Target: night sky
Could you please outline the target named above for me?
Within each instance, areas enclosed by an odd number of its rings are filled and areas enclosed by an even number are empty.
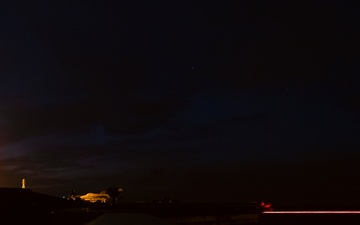
[[[21,187],[21,179],[26,178],[26,187],[34,191],[57,196],[67,195],[72,188],[79,194],[102,191],[114,186],[123,187],[123,201],[150,201],[166,196],[185,202],[241,202],[264,201],[276,204],[309,204],[340,205],[357,204],[360,199],[360,22],[359,5],[354,1],[256,1],[250,0],[228,1],[129,1],[73,1],[31,1],[1,1],[0,13],[0,187]]]

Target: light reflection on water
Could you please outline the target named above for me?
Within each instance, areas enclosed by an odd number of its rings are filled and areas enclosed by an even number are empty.
[[[344,211],[272,211],[264,212],[262,213],[271,214],[360,214],[360,211],[348,211],[342,210]]]

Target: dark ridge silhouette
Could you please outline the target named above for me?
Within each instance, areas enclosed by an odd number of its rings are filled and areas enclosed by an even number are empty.
[[[34,192],[30,189],[14,188],[0,188],[0,200],[1,198],[0,206],[2,210],[27,210],[31,209],[34,210],[38,210],[51,211],[56,209],[68,207],[70,206],[69,202],[64,199],[44,194],[40,193]]]
[[[105,214],[108,218],[112,218],[111,214],[115,219],[127,215],[148,215],[163,219],[180,224],[184,224],[193,223],[195,219],[199,224],[206,224],[209,222],[218,222],[223,220],[236,222],[237,221],[249,220],[253,222],[257,220],[259,214],[265,210],[264,203],[221,203],[184,203],[177,201],[160,201],[148,203],[128,203],[111,201],[110,203],[91,203],[84,201],[76,201],[35,192],[30,189],[18,188],[0,188],[0,196],[1,200],[0,207],[2,214],[2,219],[9,221],[13,224],[29,223],[34,223],[38,225],[83,225]],[[118,194],[115,190],[110,194],[114,199],[118,198]]]
[[[3,221],[7,221],[11,224],[18,224],[31,222],[40,225],[61,225],[65,224],[72,225],[78,225],[83,224],[99,216],[99,214],[94,212],[90,213],[85,213],[85,210],[80,210],[80,207],[72,202],[62,198],[35,192],[30,189],[16,188],[0,188],[0,203],[1,217]]]

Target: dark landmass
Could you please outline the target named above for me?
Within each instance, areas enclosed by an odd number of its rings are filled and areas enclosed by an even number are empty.
[[[248,215],[256,215],[261,213],[264,209],[260,203],[212,203],[185,203],[177,202],[171,203],[167,202],[163,203],[156,202],[148,203],[119,203],[115,205],[100,203],[94,203],[73,201],[63,198],[56,197],[34,192],[30,189],[10,188],[0,188],[0,196],[2,200],[0,206],[1,211],[2,209],[3,218],[15,224],[30,222],[38,224],[55,225],[81,225],[93,220],[102,215],[111,213],[138,214],[143,214],[152,215],[161,218],[165,218],[170,221],[181,223],[189,223],[186,221],[192,221],[196,218],[197,222],[203,223],[209,220],[215,221],[224,220],[241,220]]]
[[[35,192],[30,189],[12,188],[0,188],[0,197],[1,201],[0,204],[1,216],[4,221],[8,221],[12,224],[33,223],[40,225],[45,224],[49,225],[54,224],[54,225],[61,224],[81,224],[91,220],[100,215],[92,213],[90,214],[79,213],[79,212],[71,214],[72,218],[70,217],[70,210],[68,214],[69,216],[65,216],[65,214],[58,215],[57,212],[64,210],[76,209],[77,206],[65,199]]]
[[[130,219],[139,217],[148,218],[158,218],[170,222],[168,224],[199,225],[222,224],[239,224],[248,225],[253,224],[276,225],[301,224],[344,224],[348,225],[360,222],[360,214],[287,214],[265,213],[263,212],[272,211],[272,208],[266,208],[263,203],[252,202],[250,203],[198,203],[166,202],[137,203],[121,202],[115,204],[95,203],[72,201],[67,199],[34,192],[30,189],[10,188],[0,188],[0,195],[1,201],[0,205],[2,220],[9,221],[13,224],[34,223],[38,225],[83,225],[100,217],[107,220]],[[287,211],[298,210],[359,210],[358,206],[324,206],[294,205],[290,206],[280,205],[275,207],[273,212],[283,210]]]

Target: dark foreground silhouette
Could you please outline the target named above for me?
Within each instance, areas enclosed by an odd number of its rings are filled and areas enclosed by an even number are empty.
[[[70,201],[67,199],[56,197],[34,192],[30,189],[12,188],[0,188],[0,195],[1,201],[0,206],[1,214],[3,221],[8,221],[12,224],[17,224],[34,223],[38,225],[46,224],[47,225],[70,225],[97,224],[96,221],[100,224],[112,224],[111,220],[117,220],[146,218],[151,219],[143,216],[151,216],[151,218],[158,218],[166,222],[166,224],[224,224],[220,221],[228,221],[228,224],[252,224],[258,222],[258,216],[265,208],[259,203],[223,204],[217,204],[185,203],[177,202],[171,203],[167,202],[137,203],[98,204],[74,201]],[[141,224],[147,224],[145,220]],[[140,224],[140,221],[134,222]]]

